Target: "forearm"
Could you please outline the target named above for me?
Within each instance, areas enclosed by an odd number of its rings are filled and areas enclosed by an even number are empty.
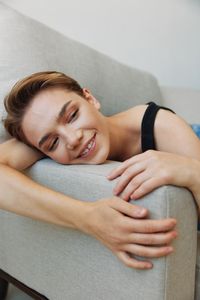
[[[33,181],[29,178],[17,171],[5,165],[0,164],[0,208],[5,210],[36,219],[59,225],[78,229],[83,227],[84,213],[87,208],[87,203],[74,199],[45,187]]]
[[[97,239],[107,247],[124,263],[129,267],[145,269],[153,266],[148,262],[142,261],[138,261],[127,254],[127,251],[135,255],[150,257],[160,257],[165,256],[171,253],[171,249],[168,245],[177,235],[175,229],[176,222],[172,219],[156,220],[151,220],[145,219],[147,216],[147,210],[127,202],[123,201],[117,197],[113,197],[92,202],[88,202],[76,200],[42,186],[14,169],[0,163],[0,208],[9,211],[25,216],[55,224],[80,230],[85,233],[90,235]],[[138,242],[143,246],[138,249]],[[134,245],[130,250],[130,244]],[[151,236],[149,241],[149,232]],[[152,244],[154,247],[148,246]],[[129,239],[132,235],[132,240]],[[137,230],[135,235],[135,228]]]
[[[23,170],[29,167],[37,161],[46,156],[41,152],[28,146],[21,142],[16,139],[12,138],[12,139],[8,140],[0,145],[0,163],[11,167],[12,168],[19,170]]]
[[[198,206],[198,210],[200,213],[200,161],[196,160],[191,160],[190,165],[191,171],[191,175],[189,180],[188,181],[188,187],[191,191],[192,192]]]

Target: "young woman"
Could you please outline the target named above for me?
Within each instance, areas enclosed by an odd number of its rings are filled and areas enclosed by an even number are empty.
[[[200,148],[200,141],[187,123],[171,111],[160,108],[153,103],[134,107],[124,112],[108,117],[100,113],[100,103],[88,89],[82,88],[76,81],[62,73],[56,72],[40,72],[27,77],[16,84],[5,99],[5,106],[8,114],[4,122],[5,128],[14,138],[0,145],[0,169],[1,183],[0,208],[56,224],[81,230],[91,235],[99,240],[106,246],[126,265],[134,268],[145,269],[153,267],[150,261],[139,261],[129,255],[130,254],[148,257],[159,257],[167,255],[173,251],[170,244],[177,235],[175,228],[176,220],[172,219],[158,220],[148,220],[147,210],[124,201],[114,196],[91,203],[76,200],[35,183],[17,170],[23,170],[46,155],[61,164],[102,164],[106,159],[117,160],[123,162],[120,167],[114,170],[107,178],[111,180],[116,177],[120,177],[114,193],[125,200],[138,198],[162,184],[172,184],[188,187],[195,195],[199,205],[199,182],[191,181],[191,173],[199,172]],[[177,172],[178,167],[188,172]],[[177,162],[175,170],[173,161]]]

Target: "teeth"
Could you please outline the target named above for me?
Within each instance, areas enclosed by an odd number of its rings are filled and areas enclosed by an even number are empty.
[[[86,149],[81,153],[81,157],[82,156],[88,153],[91,148],[93,145],[94,141],[92,140],[88,145]]]
[[[89,149],[88,149],[84,150],[85,151],[81,154],[83,155],[89,152]]]
[[[92,141],[91,141],[88,146],[87,148],[91,149],[90,148],[92,147],[93,143]]]

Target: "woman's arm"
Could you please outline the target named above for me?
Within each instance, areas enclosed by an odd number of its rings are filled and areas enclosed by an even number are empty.
[[[9,163],[16,168],[23,169],[36,161],[39,156],[31,153],[29,158],[20,163],[18,155],[23,153],[22,148],[15,152],[15,146],[10,153],[14,152],[16,162],[6,155],[5,148],[1,147],[0,179],[0,208],[21,215],[62,226],[77,229],[89,234],[99,240],[106,246],[126,265],[133,268],[145,269],[152,266],[151,262],[139,261],[130,256],[129,253],[146,257],[160,257],[171,253],[172,247],[168,246],[177,235],[174,229],[176,223],[175,219],[155,220],[151,220],[147,219],[147,210],[137,206],[127,203],[116,197],[112,197],[105,199],[101,199],[92,203],[77,200],[45,187],[37,183],[9,166]]]
[[[191,191],[192,192],[197,204],[199,209],[198,212],[200,218],[200,161],[194,160],[189,160],[188,158],[188,162],[184,171],[183,169],[183,172],[187,171],[185,170],[190,170],[190,179],[189,177],[187,183],[186,187],[188,187]]]
[[[199,208],[200,208],[200,161],[196,159],[172,153],[150,150],[148,151],[130,158],[113,171],[108,178],[112,180],[114,178],[120,176],[120,178],[114,190],[115,195],[122,193],[121,197],[125,200],[131,198],[137,200],[160,186],[170,184],[183,187],[187,187],[193,194]]]
[[[200,140],[186,121],[179,116],[171,112],[166,110],[160,109],[157,114],[154,126],[155,141],[156,145],[156,150],[161,151],[173,153],[182,155],[200,160]]]
[[[93,203],[77,200],[57,192],[38,184],[19,172],[5,165],[0,164],[0,208],[12,212],[25,216],[62,226],[77,229],[91,235],[100,241],[106,246],[126,265],[130,267],[142,269],[148,268],[153,265],[147,261],[139,261],[129,256],[129,253],[146,257],[148,258],[165,256],[172,252],[173,248],[168,246],[177,235],[174,229],[176,222],[174,219],[156,220],[143,219],[147,216],[147,210],[137,206],[127,203],[116,197],[112,197],[93,202]]]
[[[160,109],[158,112],[155,123],[154,128],[156,147],[158,151],[150,150],[130,158],[122,163],[109,174],[107,178],[111,180],[119,176],[119,179],[114,189],[114,195],[118,195],[122,192],[122,199],[127,200],[130,198],[137,199],[156,188],[165,184],[172,184],[189,188],[194,193],[197,200],[200,191],[199,178],[200,168],[199,164],[200,158],[200,141],[189,125],[180,117],[168,111]],[[198,206],[200,207],[200,201],[197,202]]]
[[[0,163],[11,167],[18,170],[23,170],[29,167],[37,161],[46,156],[41,152],[28,146],[14,138],[11,139],[1,144],[0,145]]]

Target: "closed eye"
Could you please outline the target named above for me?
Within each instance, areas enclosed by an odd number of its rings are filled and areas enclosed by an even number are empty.
[[[70,115],[69,122],[74,121],[72,120],[76,119],[78,111],[78,109],[76,110]]]
[[[57,145],[58,139],[59,141],[58,136],[53,142],[48,150],[49,152],[54,151]]]

